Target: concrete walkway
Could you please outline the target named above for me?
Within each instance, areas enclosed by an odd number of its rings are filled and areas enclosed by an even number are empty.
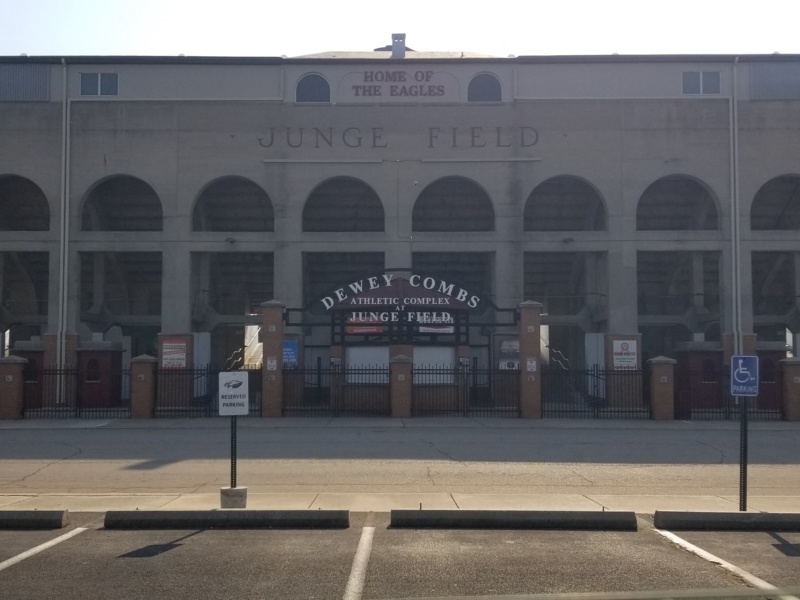
[[[628,511],[649,515],[657,511],[738,511],[739,424],[735,422],[689,422],[485,419],[239,419],[239,486],[248,487],[247,508],[274,510],[312,509],[387,512],[393,509],[418,509]],[[46,420],[0,421],[0,510],[68,510],[72,512],[102,512],[110,510],[204,510],[220,508],[220,489],[230,484],[230,421],[226,419],[163,419],[155,420]],[[750,424],[750,480],[747,506],[750,512],[800,513],[800,423],[758,422]]]

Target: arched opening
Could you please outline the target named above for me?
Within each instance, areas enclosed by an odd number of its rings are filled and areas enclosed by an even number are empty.
[[[48,231],[50,227],[50,212],[47,199],[42,191],[35,183],[24,177],[12,175],[0,177],[0,231]]]
[[[296,102],[301,103],[330,103],[330,86],[327,80],[319,74],[307,74],[298,81],[296,88]]]
[[[349,177],[337,177],[321,184],[311,193],[304,207],[302,220],[304,232],[381,232],[385,230],[384,219],[384,209],[376,192],[363,181]]]
[[[228,232],[247,232],[274,231],[274,213],[271,200],[264,190],[252,181],[241,177],[230,176],[215,180],[202,191],[197,200],[193,215],[193,231]]]
[[[488,73],[481,73],[472,78],[468,86],[468,102],[498,102],[502,100],[502,88],[499,80],[495,75]]]
[[[536,187],[527,199],[524,211],[524,231],[603,231],[606,226],[606,215],[604,203],[598,192],[586,182],[578,178],[570,176],[559,176],[548,179]]]
[[[109,178],[96,185],[89,193],[84,204],[82,214],[82,230],[87,231],[161,231],[163,227],[163,215],[160,199],[151,186],[139,179],[131,176],[120,175]]]
[[[685,176],[676,176],[663,177],[650,185],[641,196],[637,208],[637,231],[665,230],[715,230],[719,228],[716,204],[710,193],[700,182]]]
[[[463,177],[446,177],[433,182],[422,191],[414,206],[412,216],[412,230],[419,232],[449,232],[494,231],[494,213],[491,201],[487,193],[474,182]]]
[[[756,194],[752,203],[750,216],[752,230],[800,230],[800,177],[793,175],[784,175],[772,179],[763,185]]]

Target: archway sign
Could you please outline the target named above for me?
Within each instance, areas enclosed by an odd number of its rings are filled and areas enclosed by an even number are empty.
[[[388,327],[412,328],[420,333],[454,333],[458,315],[480,307],[482,298],[457,284],[437,277],[404,272],[386,272],[379,275],[362,278],[345,284],[326,295],[320,301],[326,311],[340,314],[345,321],[347,334],[381,334]]]

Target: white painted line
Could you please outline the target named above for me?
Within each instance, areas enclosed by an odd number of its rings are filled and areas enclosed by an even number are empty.
[[[1,571],[39,553],[73,537],[89,529],[87,528],[77,528],[69,532],[48,542],[42,544],[0,563],[0,571]]]
[[[365,581],[368,562],[370,556],[375,527],[364,527],[362,533],[353,562],[350,576],[348,580],[344,595],[342,600],[360,600],[362,596]]]
[[[751,585],[759,589],[773,591],[780,589],[773,585],[730,563],[698,547],[669,531],[654,528],[654,531],[671,541],[680,547],[708,561],[718,565],[744,580]],[[777,597],[783,600],[799,600],[794,596],[785,595]]]

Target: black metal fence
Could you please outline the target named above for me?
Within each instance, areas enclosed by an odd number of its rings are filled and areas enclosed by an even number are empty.
[[[679,378],[675,398],[675,420],[735,420],[740,418],[740,407],[735,397],[730,396],[729,366],[715,371],[694,371],[682,374]],[[757,397],[740,397],[740,402],[746,402],[749,420],[782,420],[783,413],[782,373],[777,368],[774,372],[766,373],[762,370]]]
[[[50,368],[38,369],[30,362],[23,372],[23,415],[25,419],[45,418],[130,418],[130,370],[99,371],[95,370],[81,370],[74,368]]]
[[[645,394],[644,385],[644,374],[643,370],[625,369],[602,369],[582,370],[566,369],[545,365],[542,370],[542,417],[586,418],[650,419],[651,411],[649,394]]]
[[[458,417],[462,416],[485,417],[520,417],[520,374],[518,370],[505,370],[467,367],[426,368],[414,367],[412,377],[412,416],[435,416]]]
[[[219,417],[218,382],[221,369],[208,367],[189,369],[158,369],[156,376],[156,396],[154,417]],[[249,398],[249,412],[247,416],[261,416],[262,372],[260,368],[246,369],[248,376]]]
[[[325,417],[356,416],[391,416],[390,389],[390,373],[387,367],[344,368],[337,366],[319,366],[287,368],[283,371],[284,394],[283,405],[283,416]]]

